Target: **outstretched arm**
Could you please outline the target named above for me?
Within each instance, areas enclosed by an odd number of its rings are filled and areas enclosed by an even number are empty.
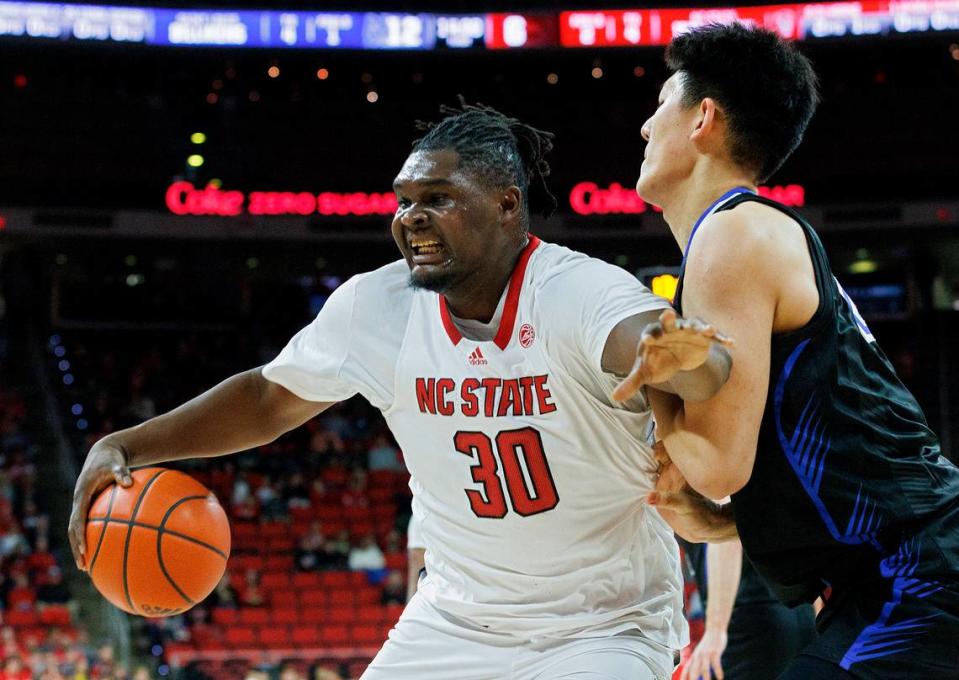
[[[644,385],[649,385],[691,401],[705,400],[716,394],[728,379],[731,367],[731,359],[724,346],[732,346],[734,342],[709,324],[697,319],[683,319],[673,309],[660,312],[648,312],[629,317],[618,324],[610,334],[603,353],[602,366],[605,371],[626,376],[613,393],[613,398],[620,401],[628,400]]]
[[[752,473],[761,422],[768,394],[772,329],[783,272],[777,272],[769,256],[770,234],[761,228],[766,225],[750,223],[735,211],[717,213],[700,233],[687,262],[682,301],[684,312],[709,320],[736,337],[736,346],[729,349],[734,363],[727,384],[710,399],[700,402],[686,401],[672,418],[657,418],[657,428],[672,461],[695,490],[709,498],[721,498],[732,495],[747,483]]]
[[[112,433],[95,443],[88,454],[76,484],[69,527],[69,539],[78,568],[85,569],[85,522],[92,496],[113,482],[126,486],[132,484],[129,468],[189,458],[217,456],[252,448],[268,443],[328,408],[331,404],[303,400],[279,385],[264,378],[260,367],[233,376],[172,411],[130,428]]]
[[[736,539],[722,544],[708,544],[706,555],[706,565],[708,584],[708,596],[705,620],[705,633],[697,645],[684,670],[681,680],[695,680],[701,677],[706,678],[714,677],[721,680],[725,677],[720,660],[728,642],[728,629],[740,582],[743,555],[741,543]]]

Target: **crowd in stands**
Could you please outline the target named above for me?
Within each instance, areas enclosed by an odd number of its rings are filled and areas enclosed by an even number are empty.
[[[62,552],[51,546],[51,525],[43,502],[44,490],[38,480],[37,465],[40,449],[28,429],[26,404],[21,396],[7,388],[2,362],[0,357],[0,680],[149,680],[154,676],[144,667],[132,671],[117,663],[112,645],[93,646],[82,626],[77,625],[75,605],[64,579]]]

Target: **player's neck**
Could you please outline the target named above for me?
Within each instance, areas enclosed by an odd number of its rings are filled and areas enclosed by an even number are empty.
[[[491,258],[489,266],[475,273],[452,290],[448,290],[443,294],[451,313],[456,317],[488,323],[493,317],[514,270],[523,248],[519,248],[511,257]]]
[[[697,221],[712,204],[726,192],[737,187],[744,187],[755,190],[755,182],[743,172],[733,168],[717,168],[714,164],[704,163],[696,166],[690,176],[669,191],[669,199],[662,204],[663,216],[678,244],[685,254],[690,235]]]

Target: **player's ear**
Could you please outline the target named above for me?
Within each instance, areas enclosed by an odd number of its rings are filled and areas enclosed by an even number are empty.
[[[501,216],[504,223],[512,221],[521,218],[522,206],[522,192],[517,186],[513,185],[504,190],[500,196],[500,206]]]
[[[713,98],[707,97],[702,99],[698,107],[696,107],[696,115],[693,130],[690,136],[690,141],[697,146],[702,146],[705,141],[711,139],[716,131],[721,113],[716,102]]]

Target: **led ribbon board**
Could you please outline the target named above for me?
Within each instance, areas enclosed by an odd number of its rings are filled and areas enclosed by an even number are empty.
[[[652,46],[663,45],[689,28],[712,22],[739,22],[766,27],[789,39],[802,40],[846,36],[865,36],[959,30],[959,0],[866,0],[859,2],[825,2],[718,8],[602,10],[530,13],[504,13],[459,15],[389,12],[317,12],[262,10],[140,8],[121,6],[26,2],[0,2],[0,37],[13,38],[131,43],[167,46],[316,49],[433,50],[475,48],[508,49]]]

